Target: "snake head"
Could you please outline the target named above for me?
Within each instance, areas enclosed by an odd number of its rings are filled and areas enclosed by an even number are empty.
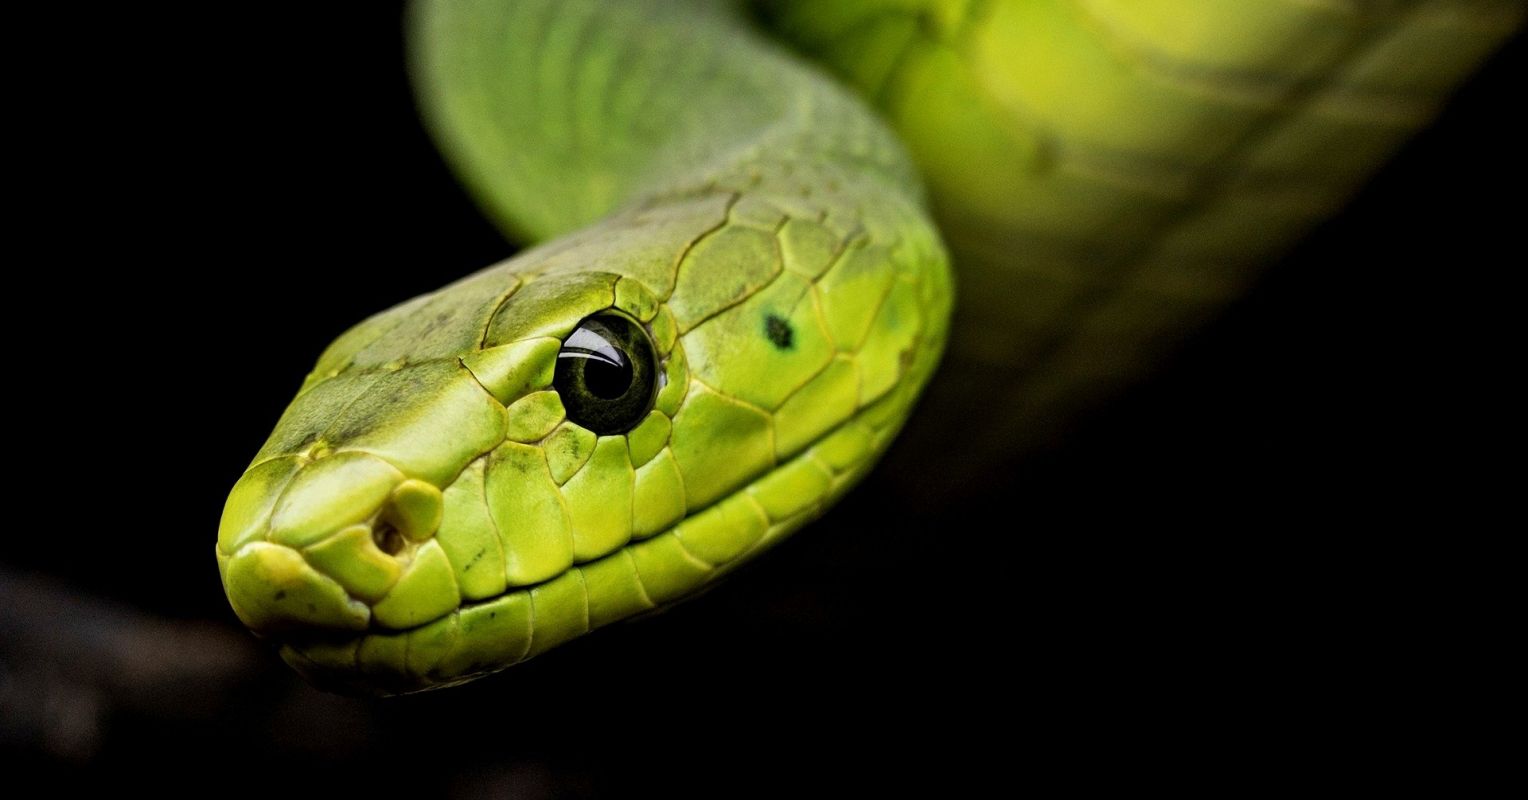
[[[715,196],[608,220],[593,233],[528,253],[366,320],[329,347],[228,499],[219,531],[217,559],[232,608],[249,629],[276,642],[286,660],[321,686],[390,694],[448,685],[505,667],[603,625],[681,598],[802,524],[864,472],[901,422],[938,351],[919,324],[919,284],[888,271],[889,251],[866,248],[859,256],[822,250],[816,272],[796,271],[776,243],[783,220],[755,226],[736,221],[736,197]],[[854,279],[885,287],[869,303]]]

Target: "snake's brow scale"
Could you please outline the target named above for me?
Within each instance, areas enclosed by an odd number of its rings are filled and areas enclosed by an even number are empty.
[[[724,212],[720,220],[716,224],[702,232],[684,245],[672,261],[669,271],[669,280],[662,293],[658,293],[660,302],[666,303],[670,300],[678,282],[678,273],[684,261],[695,248],[703,241],[727,227],[732,206],[743,196],[737,192],[726,192],[727,199],[724,205]]]
[[[495,301],[494,305],[495,311],[487,316],[478,339],[477,350],[486,349],[494,318],[498,312],[509,300],[524,284],[523,280],[517,277],[512,282]]]

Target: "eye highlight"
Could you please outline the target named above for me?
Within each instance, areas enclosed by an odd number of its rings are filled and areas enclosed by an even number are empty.
[[[553,384],[563,403],[569,420],[597,434],[606,435],[622,433],[635,427],[651,409],[656,391],[658,369],[654,346],[642,325],[623,314],[607,310],[586,318],[566,339],[558,355]]]

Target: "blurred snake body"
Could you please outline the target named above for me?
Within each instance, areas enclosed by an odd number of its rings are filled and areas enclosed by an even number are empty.
[[[699,0],[442,0],[415,3],[409,17],[415,83],[430,128],[455,171],[507,234],[535,245],[508,260],[360,322],[329,346],[226,501],[216,558],[233,611],[303,674],[324,687],[390,694],[450,685],[502,669],[599,627],[685,598],[816,517],[864,475],[900,430],[951,343],[914,437],[957,471],[1015,451],[1036,426],[1139,370],[1180,330],[1232,297],[1258,266],[1341,203],[1523,17],[1519,3],[1097,0],[775,2],[754,16],[838,73],[836,79],[762,32],[745,8]],[[964,287],[956,309],[951,253]]]

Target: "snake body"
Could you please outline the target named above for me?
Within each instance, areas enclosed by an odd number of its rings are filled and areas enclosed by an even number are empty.
[[[975,438],[959,455],[975,464],[1059,397],[1081,393],[1074,376],[1126,373],[1145,358],[1089,359],[1127,343],[1153,345],[1238,287],[1252,266],[1343,197],[1393,142],[1356,125],[1353,141],[1378,142],[1349,173],[1310,188],[1324,140],[1270,145],[1268,129],[1305,131],[1330,108],[1310,102],[1335,77],[1372,79],[1361,56],[1418,30],[1450,32],[1470,50],[1395,78],[1410,94],[1437,99],[1522,18],[1507,4],[1381,3],[1354,12],[1341,3],[1249,3],[1268,14],[1211,12],[1176,37],[1162,3],[780,2],[766,16],[807,51],[818,52],[887,112],[895,133],[863,98],[759,33],[732,3],[649,0],[437,0],[411,9],[416,86],[442,151],[491,216],[515,238],[541,243],[508,260],[361,322],[329,346],[227,500],[216,556],[233,611],[317,684],[385,694],[446,686],[502,669],[599,627],[684,598],[813,519],[866,473],[906,421],[949,339],[955,287],[942,229],[970,283],[958,322],[943,419],[966,413],[955,403],[972,392],[1014,398],[993,423],[1009,433]],[[1253,81],[1246,68],[1287,62],[1343,13],[1358,20],[1325,51],[1299,61],[1284,80]],[[1282,156],[1304,201],[1290,223],[1262,191]],[[1282,32],[1283,49],[1255,46],[1254,37],[1211,37],[1257,26]],[[1095,69],[1045,71],[1046,60],[1068,58]],[[1401,65],[1405,40],[1379,64]]]

